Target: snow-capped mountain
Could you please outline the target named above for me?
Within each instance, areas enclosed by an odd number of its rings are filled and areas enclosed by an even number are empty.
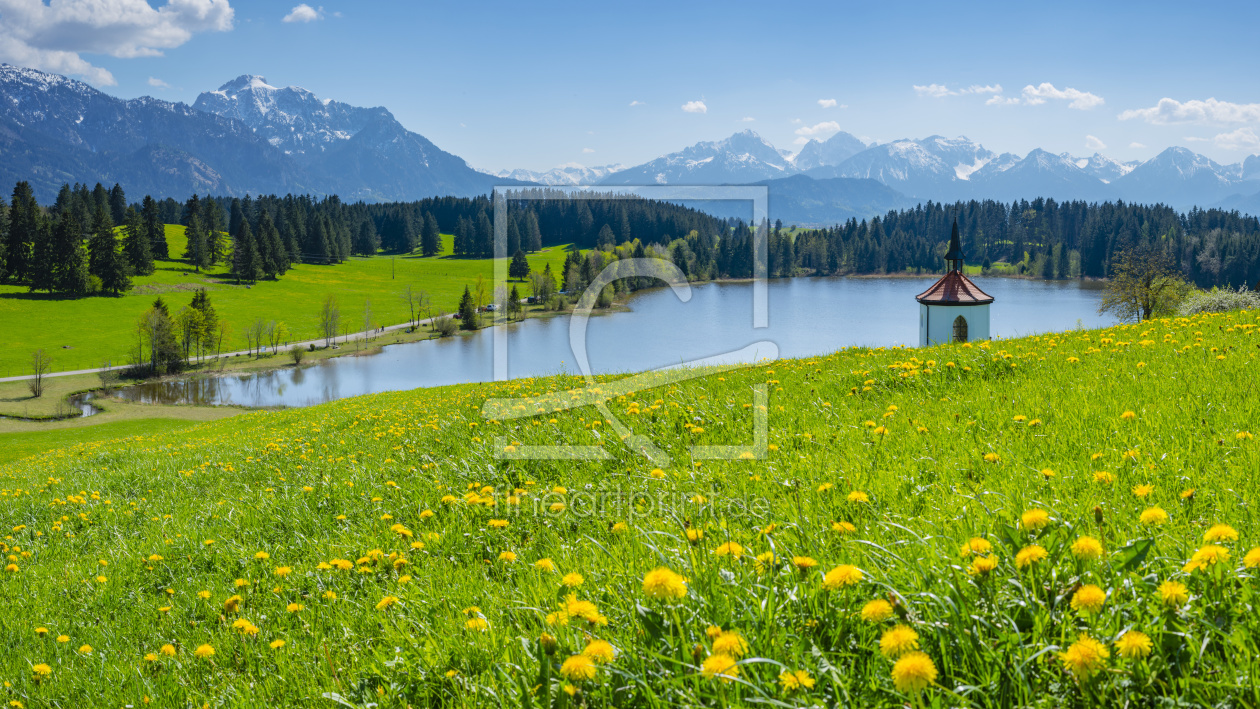
[[[406,130],[384,107],[362,108],[320,97],[300,87],[276,88],[260,76],[244,75],[222,85],[218,90],[200,94],[194,105],[195,109],[243,122],[265,141],[292,157],[306,172],[313,190],[339,194],[343,199],[374,201],[406,200],[435,195],[468,195],[488,193],[496,180],[468,166],[463,159],[440,149],[422,135]]]
[[[1119,196],[1130,201],[1161,202],[1181,207],[1196,205],[1204,206],[1214,204],[1225,197],[1238,192],[1242,182],[1242,165],[1222,166],[1203,156],[1181,147],[1170,147],[1153,158],[1134,167],[1130,173],[1114,183]]]
[[[838,165],[853,156],[867,149],[867,144],[851,134],[841,131],[825,141],[813,139],[803,145],[799,152],[789,159],[795,169],[802,171],[833,165]]]
[[[546,171],[534,171],[523,169],[492,171],[482,170],[487,173],[502,178],[555,186],[593,185],[614,173],[624,170],[625,166],[618,164],[588,167],[575,163],[567,163]]]
[[[839,164],[807,170],[805,174],[816,177],[849,177],[874,179],[909,196],[924,198],[945,199],[955,198],[969,192],[968,182],[972,174],[985,166],[997,156],[979,144],[964,137],[948,139],[938,135],[919,140],[904,139],[870,147]]]
[[[333,145],[352,137],[373,121],[394,119],[385,108],[362,108],[327,99],[321,100],[308,90],[293,86],[282,88],[269,85],[261,76],[243,75],[224,84],[218,90],[201,93],[192,106],[196,109],[239,120],[249,125],[269,143],[287,153],[321,152]]]
[[[1015,199],[1026,198],[1031,194],[1063,200],[1083,199],[1088,200],[1095,198],[1103,184],[1100,179],[1086,172],[1075,159],[1067,155],[1055,155],[1040,149],[1035,149],[1022,159],[1012,161],[1008,159],[992,161],[969,175],[970,189],[974,195],[1007,201]]]
[[[713,185],[751,182],[782,177],[795,171],[787,159],[773,146],[751,130],[746,130],[720,141],[702,142],[678,152],[665,155],[645,164],[619,171],[601,180],[601,184],[618,185],[680,184],[698,184]]]
[[[41,200],[53,198],[63,182],[122,182],[129,192],[185,197],[192,193],[241,194],[246,186],[254,192],[287,192],[301,185],[282,153],[256,136],[245,124],[194,110],[186,105],[145,97],[124,101],[64,76],[4,64],[0,66],[0,185],[27,179]]]
[[[347,200],[409,200],[429,196],[486,194],[495,183],[513,180],[492,177],[469,168],[463,160],[439,149],[421,135],[405,130],[385,108],[361,108],[318,98],[301,88],[278,89],[259,77],[243,76],[201,96],[194,107],[146,97],[123,101],[65,76],[0,64],[0,183],[29,180],[41,200],[51,200],[63,182],[120,182],[128,193],[184,198],[195,192],[232,195],[297,192],[319,195],[336,194]]]
[[[1126,175],[1138,165],[1141,161],[1121,162],[1095,152],[1090,158],[1075,158],[1064,152],[1061,156],[1073,162],[1088,174],[1098,179],[1104,183],[1108,184]]]

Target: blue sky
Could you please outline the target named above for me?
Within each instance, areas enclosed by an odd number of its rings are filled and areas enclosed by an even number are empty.
[[[750,128],[783,149],[810,135],[825,137],[839,128],[869,140],[965,135],[996,151],[1023,153],[1037,147],[1084,156],[1098,151],[1121,160],[1144,159],[1171,145],[1181,145],[1226,163],[1260,152],[1259,44],[1254,38],[1260,4],[1152,3],[1122,7],[1100,2],[1040,4],[646,2],[626,3],[487,2],[469,3],[390,2],[314,3],[285,22],[297,3],[265,0],[176,0],[148,19],[66,18],[32,0],[0,0],[0,60],[78,75],[123,98],[147,94],[186,102],[242,73],[263,75],[274,85],[296,85],[356,105],[385,105],[406,126],[479,167],[545,169],[565,162],[637,164],[696,142]],[[119,0],[120,7],[144,0]]]

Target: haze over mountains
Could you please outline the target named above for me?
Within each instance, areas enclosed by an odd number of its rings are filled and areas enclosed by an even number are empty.
[[[720,140],[701,142],[640,165],[587,167],[572,163],[546,171],[510,170],[483,173],[401,125],[385,107],[355,107],[294,87],[276,87],[259,76],[243,75],[199,96],[192,106],[145,97],[123,101],[63,76],[0,64],[0,184],[29,180],[41,199],[51,199],[63,182],[120,182],[129,193],[182,198],[194,192],[233,195],[294,192],[370,201],[411,200],[429,196],[486,194],[495,184],[602,185],[763,183],[769,186],[771,216],[791,223],[820,224],[870,216],[927,200],[1052,198],[1063,200],[1162,202],[1180,208],[1220,206],[1260,214],[1260,155],[1224,166],[1184,148],[1171,147],[1145,162],[1121,163],[1100,154],[1085,157],[1034,150],[1024,156],[994,152],[967,137],[906,139],[873,145],[842,131],[824,141],[810,140],[796,154],[777,148],[750,130]]]

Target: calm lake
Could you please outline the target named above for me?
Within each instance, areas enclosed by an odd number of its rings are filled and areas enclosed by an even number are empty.
[[[913,297],[928,287],[936,278],[796,278],[768,283],[768,327],[753,329],[752,283],[715,283],[693,286],[689,302],[683,302],[668,288],[641,292],[629,300],[630,311],[590,318],[586,337],[588,362],[593,373],[637,372],[708,358],[720,361],[749,361],[766,357],[796,357],[828,353],[847,346],[918,345],[918,306]],[[379,354],[331,359],[304,367],[238,375],[206,376],[127,387],[117,395],[142,403],[232,404],[252,407],[305,406],[368,393],[493,380],[493,336],[487,331],[470,336],[386,346]],[[1097,314],[1102,284],[981,277],[976,283],[996,299],[991,308],[991,335],[1004,338],[1076,328],[1107,326],[1115,321]],[[508,375],[513,378],[579,372],[570,340],[569,316],[530,320],[507,326]]]

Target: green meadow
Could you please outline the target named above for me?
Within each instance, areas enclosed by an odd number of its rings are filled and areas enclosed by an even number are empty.
[[[27,706],[483,706],[487,707],[864,706],[1255,706],[1260,703],[1260,493],[1259,400],[1249,388],[1260,351],[1260,319],[1254,311],[1163,320],[1005,341],[909,349],[859,349],[717,371],[639,391],[613,379],[542,378],[381,394],[301,409],[250,413],[186,428],[68,445],[0,467],[0,521],[5,526],[0,700]],[[528,459],[529,446],[583,445],[604,455],[585,459]],[[643,435],[665,454],[651,462],[626,444]],[[733,446],[727,459],[703,458],[693,446]],[[496,397],[512,400],[492,419],[485,404]],[[755,433],[760,414],[768,423],[763,441]]]
[[[324,297],[331,294],[338,298],[344,322],[354,331],[362,330],[364,304],[370,300],[374,324],[391,325],[407,322],[409,311],[398,295],[405,285],[428,293],[435,311],[453,312],[465,286],[473,286],[479,275],[486,279],[489,296],[494,259],[469,259],[452,257],[452,236],[443,234],[443,252],[433,257],[399,256],[356,257],[338,265],[299,264],[275,281],[261,281],[251,286],[236,285],[221,264],[209,273],[197,273],[182,260],[158,261],[155,274],[134,279],[134,288],[122,297],[92,297],[73,299],[29,293],[25,287],[0,284],[0,377],[29,374],[31,352],[40,348],[51,354],[53,371],[96,368],[105,360],[124,365],[135,344],[137,320],[159,295],[166,301],[173,315],[190,301],[195,288],[207,288],[220,319],[232,324],[232,333],[223,346],[225,351],[245,349],[244,328],[258,318],[283,322],[290,341],[318,337],[318,314]],[[548,262],[558,275],[566,254],[566,246],[553,246],[528,256],[532,267],[541,270]],[[170,255],[182,257],[186,244],[182,226],[166,225]],[[521,282],[522,293],[528,295],[529,285]]]

